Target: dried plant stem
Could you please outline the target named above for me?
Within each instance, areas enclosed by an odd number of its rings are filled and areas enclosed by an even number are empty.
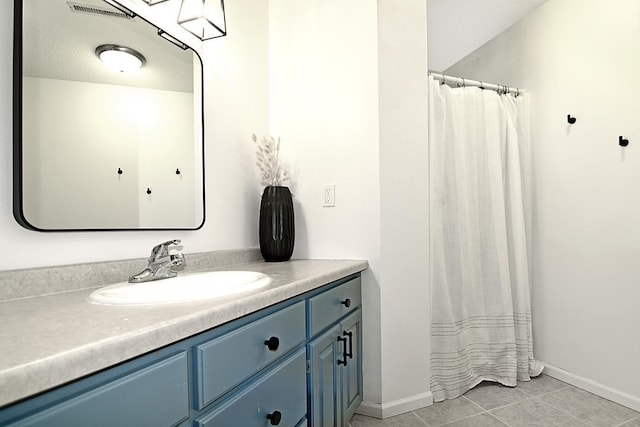
[[[271,136],[263,137],[260,141],[254,133],[252,139],[257,146],[256,155],[256,162],[261,174],[261,184],[267,186],[282,186],[289,178],[287,171],[282,166],[279,159],[280,151],[280,138],[276,139]]]

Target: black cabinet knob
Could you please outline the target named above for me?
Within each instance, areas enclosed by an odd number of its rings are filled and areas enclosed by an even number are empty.
[[[351,300],[348,298],[340,302],[346,307],[349,308],[351,305]]]
[[[277,411],[275,411],[272,413],[267,415],[266,419],[270,420],[270,424],[273,425],[279,425],[279,424],[281,421],[282,416],[281,412]]]
[[[270,339],[264,341],[264,343],[268,348],[271,351],[276,351],[279,347],[279,338],[274,336],[273,336],[269,338]]]

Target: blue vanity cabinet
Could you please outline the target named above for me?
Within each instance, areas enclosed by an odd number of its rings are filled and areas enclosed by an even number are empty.
[[[247,387],[242,389],[228,399],[224,399],[209,412],[195,421],[195,426],[200,427],[262,427],[269,425],[296,426],[306,421],[306,355],[304,347],[269,371]]]
[[[18,412],[12,421],[9,413],[4,414],[0,412],[0,425],[27,427],[84,426],[108,427],[129,425],[154,427],[159,426],[174,426],[189,417],[188,392],[187,353],[183,351],[142,368],[133,370],[120,377],[122,368],[114,368],[113,379],[100,375],[70,386],[51,392],[42,399],[27,401],[24,409]],[[28,406],[36,406],[38,410],[32,409]]]
[[[197,409],[202,409],[206,406],[250,376],[285,355],[290,351],[305,342],[305,301],[300,301],[295,304],[234,330],[214,339],[195,346],[195,362],[197,373],[195,377],[197,393]]]
[[[0,426],[23,427],[77,426],[224,427],[263,427],[273,425],[297,427],[345,426],[362,400],[362,349],[360,275],[355,274],[224,324],[0,410]]]
[[[310,342],[308,346],[308,353],[310,361],[309,383],[310,393],[310,425],[316,427],[337,427],[341,425],[342,417],[339,398],[340,380],[340,372],[337,362],[341,356],[340,350],[336,340],[340,335],[340,325],[336,325],[328,331]]]
[[[309,362],[308,380],[310,396],[309,403],[310,409],[309,413],[310,425],[314,427],[345,427],[362,400],[362,324],[360,278],[359,276],[345,283],[309,299],[308,323],[311,340],[307,347]]]
[[[343,415],[343,425],[352,418],[355,412],[362,401],[363,395],[362,360],[362,312],[360,307],[355,312],[350,315],[341,322],[342,337],[348,339],[348,348],[349,352],[345,360],[347,361],[346,365],[341,365],[341,392],[342,404],[341,408]]]

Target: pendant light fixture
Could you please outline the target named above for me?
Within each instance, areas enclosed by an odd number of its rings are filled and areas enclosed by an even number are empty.
[[[226,24],[224,6],[224,0],[182,0],[182,2],[178,17],[178,24],[202,40],[206,40],[224,36],[226,35]]]

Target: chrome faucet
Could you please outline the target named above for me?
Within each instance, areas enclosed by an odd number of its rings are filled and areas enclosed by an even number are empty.
[[[181,244],[181,239],[175,239],[170,241],[164,242],[154,247],[148,260],[148,266],[141,272],[130,277],[129,280],[130,283],[139,283],[169,278],[178,276],[174,268],[186,265],[186,261],[182,253],[172,254],[169,253],[170,246]]]

